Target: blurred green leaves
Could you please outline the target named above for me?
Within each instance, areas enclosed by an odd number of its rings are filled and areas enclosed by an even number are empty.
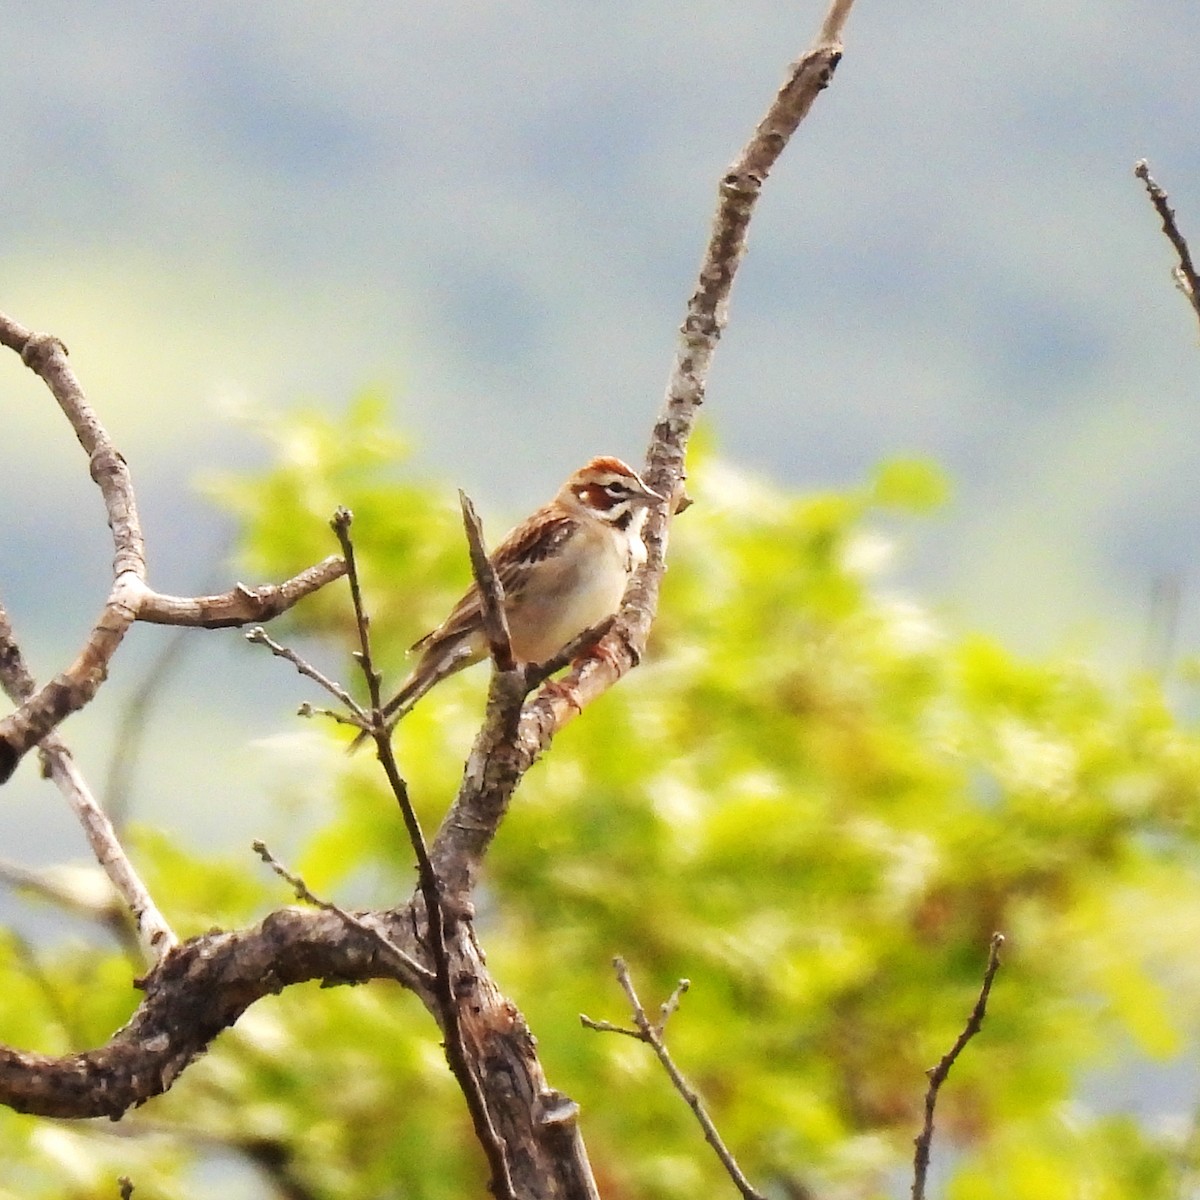
[[[1200,1006],[1200,884],[1196,854],[1200,739],[1176,720],[1156,680],[1138,676],[1115,686],[1078,658],[1025,662],[984,636],[957,633],[884,581],[891,545],[881,530],[938,508],[948,491],[936,468],[917,460],[886,463],[856,490],[794,497],[743,477],[702,447],[690,461],[692,507],[674,525],[660,617],[644,665],[565,729],[524,783],[492,851],[479,901],[479,931],[498,981],[529,1019],[551,1081],[582,1103],[585,1135],[605,1197],[669,1198],[729,1194],[728,1183],[645,1046],[581,1029],[578,1013],[626,1021],[610,960],[623,954],[648,1005],[664,998],[682,975],[694,984],[668,1027],[668,1043],[753,1180],[779,1195],[868,1196],[903,1193],[928,1067],[949,1047],[973,1005],[993,930],[1009,937],[984,1030],[959,1060],[941,1097],[934,1157],[950,1197],[1174,1197],[1194,1171],[1191,1121],[1172,1129],[1089,1113],[1075,1100],[1081,1080],[1130,1047],[1153,1060],[1178,1055],[1194,1043]],[[160,1167],[166,1196],[183,1148],[266,1146],[315,1196],[458,1197],[481,1189],[484,1176],[428,1017],[395,987],[296,989],[259,1006],[145,1114],[178,1133]],[[333,551],[327,521],[337,505],[350,507],[382,662],[397,677],[406,646],[438,620],[469,579],[452,488],[414,483],[379,397],[363,397],[339,421],[307,411],[268,426],[278,463],[263,476],[216,485],[242,522],[245,565],[262,577],[284,577]],[[349,759],[325,823],[310,830],[298,866],[313,887],[332,894],[352,880],[382,906],[400,902],[414,886],[410,852],[371,758]],[[397,730],[397,746],[423,820],[433,828],[455,790],[487,686],[483,667],[440,685]],[[168,916],[183,930],[251,921],[276,902],[270,890],[145,835],[138,845]],[[62,1022],[12,955],[0,962],[0,1036],[10,1043],[63,1049]],[[46,970],[92,1042],[104,1039],[91,1014],[133,1000],[117,979],[82,987],[78,980],[121,975],[104,956],[74,948]],[[291,626],[352,648],[349,602],[334,587],[289,615]],[[19,1159],[33,1161],[37,1123],[24,1123]]]

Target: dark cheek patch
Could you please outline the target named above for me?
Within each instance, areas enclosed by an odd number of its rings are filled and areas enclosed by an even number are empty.
[[[582,502],[599,512],[603,512],[613,507],[614,501],[612,497],[603,486],[596,484],[590,484],[578,490],[577,494]]]

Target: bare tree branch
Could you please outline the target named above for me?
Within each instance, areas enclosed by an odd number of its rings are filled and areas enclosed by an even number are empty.
[[[911,1194],[913,1200],[924,1200],[926,1179],[934,1127],[934,1116],[938,1093],[951,1068],[966,1045],[981,1029],[993,980],[1000,966],[1000,952],[1005,940],[1003,933],[994,933],[991,940],[988,960],[978,998],[964,1028],[951,1048],[936,1065],[927,1072],[929,1083],[925,1098],[923,1129],[914,1141],[916,1149],[914,1160],[914,1180]]]
[[[46,383],[90,459],[90,473],[102,493],[114,545],[113,582],[108,599],[75,662],[25,699],[16,711],[0,720],[0,784],[7,781],[24,755],[67,716],[88,704],[105,678],[110,661],[134,620],[217,627],[267,620],[345,572],[340,560],[330,558],[282,584],[253,589],[239,585],[224,595],[187,600],[158,594],[148,587],[145,548],[129,468],[89,404],[67,360],[66,346],[52,335],[38,334],[0,313],[0,344],[11,348]]]
[[[1179,259],[1179,264],[1172,273],[1176,283],[1200,320],[1200,282],[1186,241],[1179,230],[1174,212],[1170,206],[1167,194],[1150,175],[1147,160],[1141,160],[1135,165],[1134,174],[1143,181],[1147,192],[1162,222],[1163,231],[1174,248]]]
[[[393,960],[375,939],[349,927],[337,914],[288,908],[272,913],[259,925],[243,931],[209,933],[183,943],[160,961],[141,982],[144,998],[128,1023],[98,1049],[60,1058],[0,1047],[0,1101],[18,1111],[57,1117],[119,1117],[130,1108],[166,1090],[222,1029],[232,1026],[251,1003],[291,985],[316,979],[332,982],[363,982],[369,979],[397,977]],[[379,929],[413,958],[419,951],[402,920],[382,920]]]
[[[435,975],[410,955],[371,923],[312,893],[302,878],[287,869],[271,852],[264,842],[256,839],[251,846],[262,860],[278,875],[292,886],[298,898],[316,907],[334,914],[352,928],[377,941],[380,946],[394,961],[398,975],[410,988],[419,993],[427,990],[435,981]]]
[[[148,591],[142,599],[136,616],[138,620],[150,623],[215,629],[242,626],[250,623],[270,620],[291,608],[300,600],[345,575],[345,563],[334,555],[325,559],[280,584],[266,584],[255,588],[239,583],[227,592],[217,595],[183,598]]]
[[[132,915],[139,942],[148,962],[154,962],[170,951],[178,941],[127,857],[110,821],[91,792],[68,749],[56,731],[43,737],[41,748],[43,767],[72,809],[81,825],[94,855]],[[27,668],[5,609],[0,604],[0,688],[17,704],[23,704],[35,691],[35,681]]]
[[[160,960],[178,944],[178,940],[155,904],[124,851],[110,821],[92,794],[73,757],[56,732],[43,739],[41,746],[42,755],[52,779],[80,822],[96,859],[129,907],[140,943],[149,961]]]
[[[349,709],[354,718],[353,722],[364,729],[369,716],[365,710],[357,703],[346,689],[320,672],[295,651],[277,642],[269,636],[261,626],[256,626],[245,634],[246,640],[252,644],[265,646],[274,655],[291,663],[301,675],[314,681]]]
[[[451,970],[451,960],[446,944],[446,933],[465,913],[449,910],[443,903],[441,884],[430,859],[426,841],[394,754],[390,731],[384,723],[380,673],[373,666],[368,617],[363,601],[350,529],[353,515],[341,508],[331,522],[344,555],[360,643],[359,662],[368,686],[371,708],[370,733],[375,742],[378,758],[399,807],[418,862],[418,887],[425,909],[425,935],[434,967],[433,1010],[445,1035],[445,1056],[467,1103],[478,1141],[486,1154],[491,1172],[490,1189],[497,1200],[516,1200],[504,1142],[496,1131],[473,1059],[465,1047],[459,1007],[460,1001]],[[472,545],[473,564],[479,538],[468,523],[468,537],[473,531],[477,536]]]
[[[513,671],[516,665],[507,619],[503,585],[487,553],[483,537],[482,525],[470,497],[460,489],[459,496],[473,576],[480,598],[484,629],[488,638],[493,661],[498,671]]]
[[[681,997],[690,985],[688,980],[681,980],[666,1002],[660,1006],[660,1020],[656,1023],[651,1022],[638,996],[626,964],[621,957],[612,960],[616,976],[631,1006],[635,1028],[631,1029],[614,1025],[606,1021],[598,1021],[581,1014],[580,1019],[584,1026],[596,1031],[618,1033],[644,1042],[652,1048],[675,1088],[696,1117],[708,1142],[745,1200],[765,1200],[764,1196],[751,1185],[721,1137],[697,1092],[687,1081],[672,1059],[663,1041],[666,1021],[678,1008]]]

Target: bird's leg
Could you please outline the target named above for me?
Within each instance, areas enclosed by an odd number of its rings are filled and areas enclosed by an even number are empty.
[[[545,682],[543,693],[559,697],[575,710],[577,714],[582,714],[583,708],[581,699],[576,688],[564,682],[553,680]]]
[[[578,713],[582,713],[582,703],[575,687],[567,683],[550,680],[549,677],[568,665],[578,669],[589,658],[595,658],[605,662],[616,672],[621,671],[614,652],[604,644],[604,639],[614,626],[616,619],[615,614],[583,631],[554,656],[540,664],[527,664],[526,669],[526,679],[531,690],[547,680],[545,690],[561,698]]]

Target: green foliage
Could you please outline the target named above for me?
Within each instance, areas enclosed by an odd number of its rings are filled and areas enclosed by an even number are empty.
[[[951,1197],[1174,1197],[1193,1171],[1187,1140],[1069,1106],[1081,1080],[1130,1045],[1152,1060],[1176,1056],[1197,1032],[1200,879],[1196,871],[1200,739],[1175,719],[1156,681],[1140,677],[1114,688],[1081,660],[1023,661],[986,637],[956,634],[879,581],[889,546],[879,529],[938,507],[947,489],[924,462],[888,463],[858,490],[793,497],[748,481],[703,451],[691,459],[693,507],[674,524],[662,610],[645,664],[566,729],[523,785],[489,859],[479,929],[497,980],[528,1016],[551,1081],[582,1103],[585,1135],[605,1197],[675,1198],[733,1193],[689,1115],[645,1046],[580,1028],[578,1013],[626,1021],[610,960],[623,954],[648,1006],[687,976],[693,985],[667,1029],[669,1045],[752,1178],[776,1193],[869,1196],[903,1193],[928,1067],[951,1045],[975,1000],[992,931],[1009,937],[987,1021],[943,1089],[935,1154]],[[257,1007],[147,1112],[160,1124],[280,1161],[314,1197],[458,1197],[480,1192],[484,1173],[428,1017],[399,989],[294,989]],[[403,445],[384,428],[381,402],[366,397],[340,423],[308,412],[273,427],[279,463],[262,477],[219,485],[244,522],[247,564],[263,577],[287,575],[331,551],[327,519],[337,504],[350,506],[384,664],[398,674],[404,647],[438,619],[469,578],[453,495],[395,475]],[[53,1051],[100,1040],[132,1003],[124,963],[72,947],[47,967],[56,1004],[15,953],[0,961],[0,1038]],[[312,829],[298,865],[313,887],[335,897],[349,880],[391,905],[413,886],[412,858],[372,760],[348,759],[326,825]],[[426,825],[434,826],[453,793],[483,703],[484,667],[439,686],[397,730],[398,750]],[[181,930],[247,922],[264,912],[272,894],[225,865],[197,861],[146,834],[138,848]],[[331,588],[288,619],[352,646],[345,594]],[[182,1140],[166,1140],[144,1179],[149,1195],[176,1196]],[[0,1113],[17,1160],[34,1162],[39,1124]],[[39,1175],[20,1194],[55,1195]]]

